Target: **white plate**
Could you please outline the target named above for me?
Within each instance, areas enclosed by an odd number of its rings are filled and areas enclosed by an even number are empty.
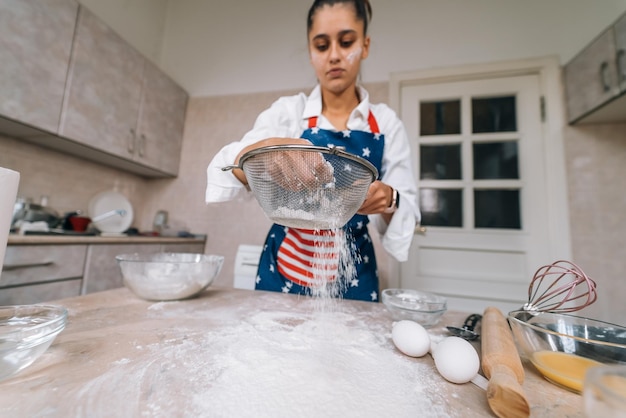
[[[131,225],[133,220],[133,209],[131,204],[125,196],[115,191],[105,191],[95,196],[90,200],[88,209],[90,218],[93,218],[114,210],[122,210],[126,211],[125,216],[116,215],[99,221],[93,223],[95,227],[104,234],[120,234],[127,230]]]

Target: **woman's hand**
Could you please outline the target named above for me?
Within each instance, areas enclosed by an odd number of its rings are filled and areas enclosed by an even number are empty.
[[[376,180],[369,187],[365,200],[357,212],[358,213],[363,215],[376,214],[382,214],[384,219],[388,224],[393,214],[391,213],[385,213],[385,210],[389,208],[393,198],[393,188],[390,186],[380,181]]]
[[[305,189],[314,189],[333,181],[333,168],[326,161],[321,153],[306,151],[291,151],[267,153],[266,168],[269,175],[283,188],[293,191],[297,191]],[[242,155],[254,149],[268,146],[283,145],[312,145],[309,141],[299,138],[270,138],[253,144],[243,149],[237,157],[237,165]],[[242,183],[247,184],[244,171],[235,168],[234,174]]]

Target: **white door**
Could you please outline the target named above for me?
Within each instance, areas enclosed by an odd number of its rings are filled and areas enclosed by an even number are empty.
[[[415,235],[412,246],[410,260],[400,266],[400,286],[434,292],[447,296],[449,308],[482,312],[486,306],[496,306],[505,311],[520,308],[527,299],[529,282],[538,267],[551,263],[548,205],[541,111],[540,79],[537,74],[496,78],[403,86],[400,92],[401,116],[406,126],[411,144],[418,183],[423,232]]]

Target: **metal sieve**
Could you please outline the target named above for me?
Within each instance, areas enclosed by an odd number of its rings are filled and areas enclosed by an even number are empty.
[[[279,145],[258,148],[245,153],[241,157],[238,165],[223,167],[224,171],[238,168],[244,171],[250,188],[269,219],[278,224],[290,227],[305,229],[334,229],[344,226],[362,205],[370,185],[378,176],[377,168],[364,158],[346,152],[343,147],[322,147],[310,145]]]

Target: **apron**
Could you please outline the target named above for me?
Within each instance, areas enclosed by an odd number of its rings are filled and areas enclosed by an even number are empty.
[[[365,215],[355,214],[344,227],[338,230],[311,230],[291,228],[276,224],[272,225],[265,242],[258,267],[255,289],[309,295],[318,293],[320,286],[330,286],[335,290],[331,292],[331,296],[368,301],[378,301],[378,274],[373,244],[367,228],[370,219]],[[318,117],[310,117],[308,127],[300,136],[317,146],[342,146],[348,152],[366,159],[370,162],[381,172],[384,143],[384,135],[380,134],[376,120],[370,111],[368,118],[371,133],[363,131],[334,131],[317,128]],[[346,249],[351,253],[346,257]]]

